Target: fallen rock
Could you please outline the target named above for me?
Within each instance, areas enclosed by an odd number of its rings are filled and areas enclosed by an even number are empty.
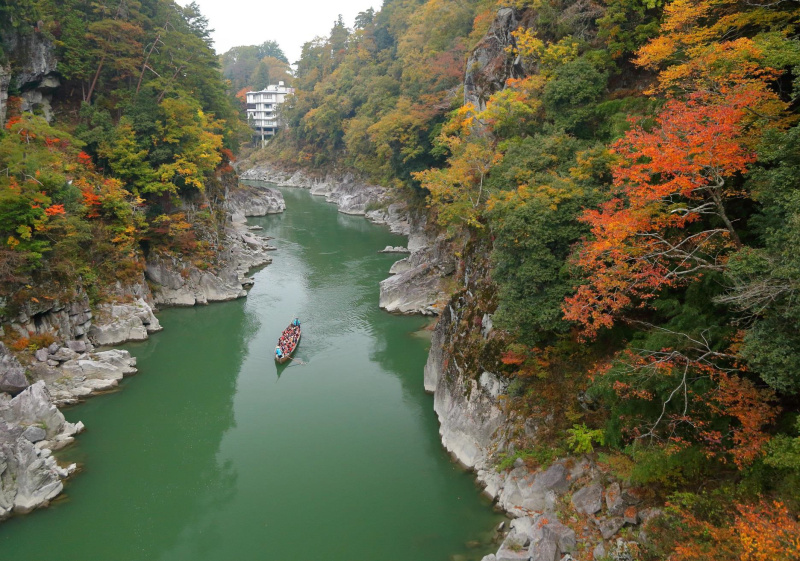
[[[598,527],[604,540],[612,537],[624,526],[625,522],[623,518],[619,517],[614,517],[599,521]]]
[[[606,555],[606,550],[604,544],[601,542],[594,547],[593,552],[593,559],[598,560],[602,558]]]
[[[559,558],[559,549],[557,543],[549,539],[543,539],[537,543],[532,544],[529,550],[529,553],[531,561],[557,561]]]
[[[610,516],[618,517],[623,514],[625,506],[620,485],[618,482],[614,482],[606,488],[605,494],[605,498],[607,510]]]
[[[28,426],[21,435],[29,441],[34,444],[43,440],[47,437],[46,431],[42,428],[38,426]]]
[[[577,543],[575,531],[558,521],[547,523],[542,527],[544,539],[554,541],[558,546],[561,553],[573,552],[575,550]]]
[[[88,346],[86,342],[82,340],[72,340],[67,342],[67,347],[73,351],[80,354],[87,352],[89,350]]]
[[[25,374],[25,370],[16,357],[10,353],[3,343],[0,343],[0,392],[7,392],[13,394],[17,394],[29,386],[29,382]]]
[[[66,362],[70,360],[74,359],[79,355],[74,351],[67,347],[61,347],[55,354],[51,354],[49,358],[58,362]]]
[[[596,483],[592,483],[582,488],[573,494],[571,501],[574,509],[580,513],[588,515],[592,515],[598,512],[602,509],[602,486]]]

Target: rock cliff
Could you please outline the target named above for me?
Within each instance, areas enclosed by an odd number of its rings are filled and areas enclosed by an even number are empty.
[[[286,207],[281,193],[277,190],[263,187],[257,187],[241,184],[229,189],[226,195],[225,208],[232,217],[233,223],[244,223],[246,217],[282,213]]]
[[[5,122],[9,86],[13,85],[15,90],[20,92],[23,111],[40,111],[49,122],[53,116],[51,104],[53,93],[60,84],[60,76],[57,71],[57,60],[55,54],[55,46],[51,40],[41,32],[32,29],[26,33],[19,31],[4,33],[2,48],[9,57],[9,64],[4,67],[0,64],[0,126]]]
[[[494,93],[503,89],[508,78],[522,78],[525,74],[521,60],[508,54],[507,49],[516,45],[515,39],[512,34],[520,25],[520,16],[517,10],[513,8],[500,8],[487,33],[473,50],[466,64],[466,73],[464,83],[464,105],[472,104],[479,110],[485,110],[486,102]]]
[[[452,275],[455,271],[455,259],[450,241],[442,234],[437,234],[427,227],[427,221],[424,214],[416,213],[407,217],[408,229],[408,248],[410,255],[396,262],[389,271],[393,275],[380,283],[380,295],[379,304],[381,308],[391,312],[410,314],[437,315],[446,299],[446,295],[443,285],[443,279]]]
[[[424,370],[425,389],[434,393],[434,409],[440,421],[440,434],[443,445],[461,464],[474,471],[485,493],[514,519],[497,553],[486,557],[483,561],[557,561],[580,550],[592,550],[597,559],[609,553],[617,556],[636,547],[634,543],[619,537],[620,530],[627,525],[630,529],[626,535],[646,539],[643,529],[648,521],[660,513],[657,509],[643,508],[643,491],[622,485],[587,457],[565,457],[542,467],[532,467],[519,457],[507,470],[497,470],[500,459],[515,451],[515,444],[521,440],[536,441],[537,428],[513,411],[509,397],[509,380],[489,369],[497,362],[491,358],[491,343],[498,335],[491,326],[491,302],[479,297],[486,287],[481,285],[482,269],[469,263],[460,263],[467,287],[454,296],[443,310],[433,335],[429,357]]]
[[[83,428],[81,423],[74,424],[66,422],[63,415],[53,404],[45,383],[41,381],[32,385],[13,398],[0,396],[0,521],[14,513],[26,513],[41,506],[45,506],[64,489],[62,480],[75,471],[77,465],[73,464],[61,468],[52,455],[52,451],[71,441]]]

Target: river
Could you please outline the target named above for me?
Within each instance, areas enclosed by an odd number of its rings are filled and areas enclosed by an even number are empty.
[[[125,345],[138,360],[139,374],[122,382],[121,391],[91,399],[65,412],[69,421],[83,420],[88,429],[59,459],[80,462],[83,470],[68,482],[65,495],[50,508],[0,524],[0,559],[80,561],[438,561],[479,559],[490,550],[491,531],[501,520],[473,483],[473,476],[456,467],[441,446],[431,397],[423,392],[422,375],[428,344],[425,318],[392,316],[378,309],[378,284],[398,256],[376,253],[386,245],[404,245],[405,239],[356,216],[347,216],[302,189],[282,189],[287,205],[286,213],[249,220],[275,241],[274,263],[255,274],[256,282],[247,299],[195,308],[165,310],[158,316],[165,330],[143,343]],[[277,336],[296,314],[303,322],[303,336],[294,363],[277,367],[272,358]]]

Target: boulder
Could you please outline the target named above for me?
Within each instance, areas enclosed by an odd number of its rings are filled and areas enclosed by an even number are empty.
[[[554,463],[544,472],[537,476],[537,483],[543,490],[548,491],[552,490],[558,493],[564,493],[569,489],[568,472],[565,466],[560,463]]]
[[[538,542],[531,544],[529,551],[531,561],[558,561],[560,553],[558,546],[555,541],[548,539],[543,539]]]
[[[571,501],[575,510],[582,514],[592,515],[598,512],[602,509],[602,498],[603,490],[601,484],[593,483],[582,488],[573,494]]]
[[[542,528],[544,539],[554,541],[558,546],[561,553],[572,552],[575,550],[577,543],[575,531],[558,521],[546,523]]]
[[[29,426],[23,432],[22,436],[32,443],[36,443],[45,439],[47,435],[46,431],[42,428],[38,426]]]
[[[8,350],[3,343],[0,343],[0,392],[7,392],[13,394],[17,394],[26,389],[29,385],[24,368],[16,358]]]
[[[614,482],[606,488],[605,495],[606,506],[609,515],[616,517],[620,516],[623,514],[625,506],[620,485],[618,482]]]
[[[56,353],[49,356],[49,358],[58,362],[64,362],[75,359],[79,355],[74,351],[67,347],[61,347]]]
[[[657,517],[661,516],[664,512],[658,508],[647,508],[639,511],[638,515],[638,519],[640,523],[644,524]]]
[[[598,527],[603,538],[608,539],[612,537],[624,526],[625,522],[623,518],[619,517],[613,517],[598,522]]]
[[[84,353],[88,351],[88,347],[86,342],[81,340],[73,340],[67,342],[67,346],[73,351],[77,353]]]

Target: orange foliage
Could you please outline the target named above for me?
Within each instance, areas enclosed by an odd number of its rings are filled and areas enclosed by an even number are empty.
[[[65,213],[64,204],[55,204],[45,209],[45,213],[49,216],[64,215]]]
[[[734,523],[718,526],[684,511],[679,512],[681,522],[674,552],[669,558],[673,561],[800,561],[800,524],[795,516],[791,515],[783,503],[776,501],[770,503],[763,501],[756,505],[737,504],[736,508],[737,512]]]
[[[243,103],[246,103],[246,93],[253,90],[253,88],[249,86],[245,86],[235,94],[235,98],[239,100]]]
[[[774,99],[774,94],[750,87],[726,90],[723,94],[695,93],[687,101],[670,100],[656,119],[656,127],[650,132],[639,123],[614,145],[614,151],[622,157],[614,169],[614,185],[617,196],[601,205],[599,210],[588,209],[580,219],[590,225],[594,239],[585,241],[574,256],[574,263],[584,270],[589,283],[578,287],[576,294],[567,299],[564,307],[565,317],[580,324],[585,338],[593,338],[601,328],[611,327],[623,310],[656,296],[661,289],[695,279],[706,270],[720,270],[726,250],[739,244],[738,237],[725,213],[725,199],[743,195],[728,185],[727,180],[744,171],[757,159],[752,144],[752,109]],[[718,216],[726,228],[711,228],[690,234],[685,232],[687,225],[698,222],[708,215]]]
[[[11,345],[12,349],[17,351],[21,351],[25,350],[28,346],[30,342],[29,338],[25,337],[21,337],[15,341]]]
[[[95,193],[91,186],[87,186],[81,189],[84,202],[87,208],[87,218],[96,218],[100,216],[99,212],[99,208],[101,204],[101,199],[99,195]]]
[[[771,390],[757,388],[750,380],[717,370],[711,377],[716,384],[714,389],[703,398],[709,408],[715,415],[731,417],[737,421],[737,426],[731,428],[728,435],[722,435],[713,431],[702,431],[701,435],[714,446],[718,445],[723,437],[730,438],[731,445],[728,451],[739,469],[745,467],[764,454],[764,446],[772,437],[762,430],[777,419],[780,408],[774,405],[775,393]]]
[[[716,353],[704,353],[694,358],[668,348],[642,356],[629,350],[620,354],[618,366],[629,375],[630,382],[617,380],[612,384],[616,394],[623,400],[653,401],[657,394],[643,386],[656,379],[656,386],[662,385],[662,381],[672,385],[673,389],[668,398],[664,398],[662,413],[657,420],[646,423],[633,419],[627,419],[628,433],[637,438],[647,437],[663,443],[666,450],[683,448],[693,442],[702,443],[707,458],[716,457],[725,463],[729,458],[740,470],[764,454],[765,446],[771,437],[764,429],[776,420],[782,409],[776,405],[776,394],[770,389],[758,388],[744,376],[718,366],[709,361],[709,354],[713,354],[716,360],[724,360]],[[713,384],[708,390],[703,383],[700,394],[693,382],[704,378]]]
[[[82,150],[78,155],[78,159],[79,163],[89,169],[93,169],[93,162],[91,156]]]

